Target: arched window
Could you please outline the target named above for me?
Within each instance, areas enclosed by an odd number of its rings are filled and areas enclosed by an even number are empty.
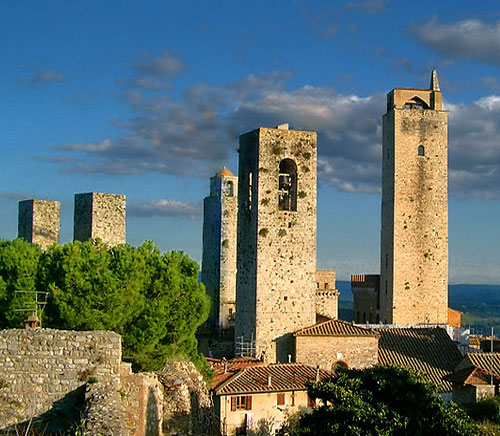
[[[297,211],[297,164],[291,159],[285,159],[280,162],[279,169],[278,203],[279,207],[279,210],[293,211]]]
[[[418,148],[418,156],[424,156],[425,154],[425,147],[423,145],[419,145]]]
[[[348,363],[342,360],[338,360],[332,364],[332,372],[335,373],[337,369],[348,369],[349,367]]]
[[[416,96],[414,96],[414,97],[404,103],[406,104],[403,105],[403,109],[416,109],[420,110],[425,109],[429,109],[429,107],[426,102],[423,101],[423,100]]]

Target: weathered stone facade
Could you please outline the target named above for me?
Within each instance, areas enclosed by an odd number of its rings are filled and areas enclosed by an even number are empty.
[[[317,163],[316,132],[290,131],[287,124],[274,129],[260,128],[241,136],[239,154],[237,287],[235,336],[237,348],[241,338],[245,341],[255,340],[255,352],[257,356],[265,355],[266,360],[284,362],[293,351],[291,332],[315,323],[316,226],[316,171]]]
[[[59,244],[60,230],[60,203],[57,201],[49,201],[33,199],[19,202],[18,211],[18,237],[22,238],[29,242],[40,246],[44,250],[49,246],[53,244]]]
[[[336,365],[340,363],[350,368],[356,368],[361,369],[378,364],[378,335],[374,334],[369,336],[295,336],[295,362],[305,364],[312,366],[318,366],[323,369],[330,371],[334,370]]]
[[[219,334],[234,327],[236,304],[236,255],[237,233],[238,201],[237,179],[228,169],[223,169],[215,176],[210,179],[210,196],[204,199],[203,242],[202,279],[212,303],[211,313],[209,319],[209,323]]]
[[[387,95],[387,112],[383,117],[382,229],[381,244],[380,320],[385,323],[403,325],[424,323],[437,324],[446,324],[448,320],[448,220],[447,195],[447,126],[448,112],[442,110],[442,97],[434,70],[430,89],[412,89],[396,88]]]
[[[372,324],[379,323],[379,303],[380,281],[380,275],[376,274],[370,275],[351,275],[351,290],[354,296],[353,309],[353,321],[356,323],[365,323]]]
[[[338,304],[339,292],[336,288],[336,272],[333,270],[317,270],[315,275],[316,279],[316,315],[320,315],[332,319],[338,319]]]
[[[0,378],[1,382],[0,397],[0,430],[5,430],[16,424],[36,417],[50,424],[49,428],[54,430],[63,429],[75,418],[79,419],[80,408],[83,403],[86,383],[94,381],[104,383],[111,382],[117,375],[121,359],[121,337],[113,332],[88,332],[62,331],[47,329],[37,329],[17,330],[0,330]]]
[[[74,240],[83,241],[91,239],[99,238],[105,243],[111,246],[126,243],[126,200],[124,195],[91,192],[93,193],[89,193],[75,194],[74,219]]]
[[[69,331],[48,329],[0,330],[0,434],[13,434],[15,425],[28,425],[45,429],[49,432],[63,432],[80,423],[82,418],[86,434],[109,436],[160,436],[163,422],[163,388],[156,374],[132,374],[130,364],[121,362],[121,338],[117,333],[100,331]]]

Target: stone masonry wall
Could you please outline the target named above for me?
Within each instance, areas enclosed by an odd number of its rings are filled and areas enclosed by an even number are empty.
[[[42,417],[52,422],[55,429],[65,426],[66,415],[77,409],[83,400],[85,384],[89,381],[107,382],[117,377],[117,370],[121,361],[121,337],[113,332],[87,332],[63,331],[48,329],[0,330],[0,430],[35,417]]]
[[[85,241],[92,238],[99,238],[105,243],[111,246],[126,243],[126,199],[124,195],[101,193],[85,193],[75,195],[74,224],[74,240]]]
[[[293,353],[291,332],[315,323],[316,221],[316,168],[317,164],[316,133],[290,130],[285,126],[275,129],[261,128],[240,137],[239,178],[238,259],[236,337],[242,335],[249,340],[253,332],[256,342],[256,355],[260,356],[264,351],[267,361],[287,361],[287,355]],[[279,210],[279,164],[286,159],[293,161],[297,169],[296,210]]]
[[[315,276],[317,288],[316,291],[316,314],[322,315],[332,319],[338,319],[338,304],[339,292],[336,288],[336,272],[333,270],[317,270]]]
[[[380,291],[381,299],[381,321],[401,325],[425,323],[447,324],[448,290],[448,238],[447,175],[447,112],[437,108],[411,109],[396,107],[383,116],[383,181],[381,275]],[[424,146],[423,155],[419,155],[419,146]],[[414,90],[413,94],[418,97],[420,90]],[[423,97],[427,96],[428,90],[423,90]],[[395,89],[396,96],[400,90]]]
[[[49,201],[32,199],[19,202],[18,223],[18,236],[29,242],[39,245],[43,250],[53,244],[59,244],[60,230],[60,203],[56,201]]]
[[[356,368],[361,369],[378,364],[378,336],[368,337],[344,337],[322,336],[295,336],[295,359],[297,363],[306,364],[312,366],[320,366],[320,368],[331,371],[337,361],[345,362],[350,368]]]

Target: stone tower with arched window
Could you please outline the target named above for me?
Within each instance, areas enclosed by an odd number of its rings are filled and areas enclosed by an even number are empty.
[[[207,293],[211,300],[211,312],[209,317],[210,333],[220,341],[228,340],[232,342],[234,330],[236,287],[236,236],[238,203],[237,178],[227,168],[223,168],[215,176],[210,179],[210,195],[204,199],[202,277],[202,281],[206,287]]]
[[[447,324],[448,290],[448,244],[447,163],[447,127],[448,113],[442,109],[442,96],[435,71],[432,71],[430,89],[396,88],[387,95],[387,112],[383,117],[382,228],[381,237],[380,322],[405,325],[425,323]]]
[[[297,330],[315,323],[316,261],[316,201],[317,187],[316,168],[317,164],[316,133],[290,130],[286,124],[273,129],[260,128],[240,136],[239,156],[237,288],[235,338],[236,354],[264,356],[268,362],[286,361],[293,350],[291,334]]]

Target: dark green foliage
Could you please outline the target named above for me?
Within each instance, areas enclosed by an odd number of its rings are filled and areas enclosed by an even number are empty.
[[[491,397],[480,401],[468,407],[467,410],[468,414],[474,419],[478,421],[488,420],[497,424],[500,424],[500,397]]]
[[[453,403],[446,405],[438,394],[435,386],[426,382],[419,374],[403,368],[378,366],[364,370],[351,370],[339,369],[331,379],[309,385],[308,393],[310,397],[319,399],[322,406],[316,408],[311,412],[302,414],[286,432],[291,436],[324,436],[339,435],[346,436],[405,435],[409,436],[426,435],[450,435],[480,435],[479,431],[466,414]]]
[[[0,297],[8,303],[0,306],[0,321],[3,327],[19,327],[21,319],[27,316],[13,312],[13,289],[19,288],[51,292],[42,320],[45,327],[76,330],[112,330],[122,335],[124,359],[132,362],[135,370],[160,370],[168,356],[185,356],[194,361],[201,370],[206,369],[205,362],[198,352],[195,330],[208,316],[209,306],[204,287],[198,281],[198,265],[181,252],[162,253],[149,241],[137,248],[125,244],[111,248],[97,241],[77,242],[60,246],[50,246],[44,254],[37,247],[20,240],[2,242],[0,246]]]
[[[10,242],[4,241],[0,241],[0,329],[11,328],[19,328],[24,326],[23,321],[29,313],[17,311],[29,307],[24,303],[33,301],[34,294],[17,293],[14,291],[35,291],[37,288],[37,277],[39,260],[42,253],[38,246],[29,243],[21,239],[16,239]]]

